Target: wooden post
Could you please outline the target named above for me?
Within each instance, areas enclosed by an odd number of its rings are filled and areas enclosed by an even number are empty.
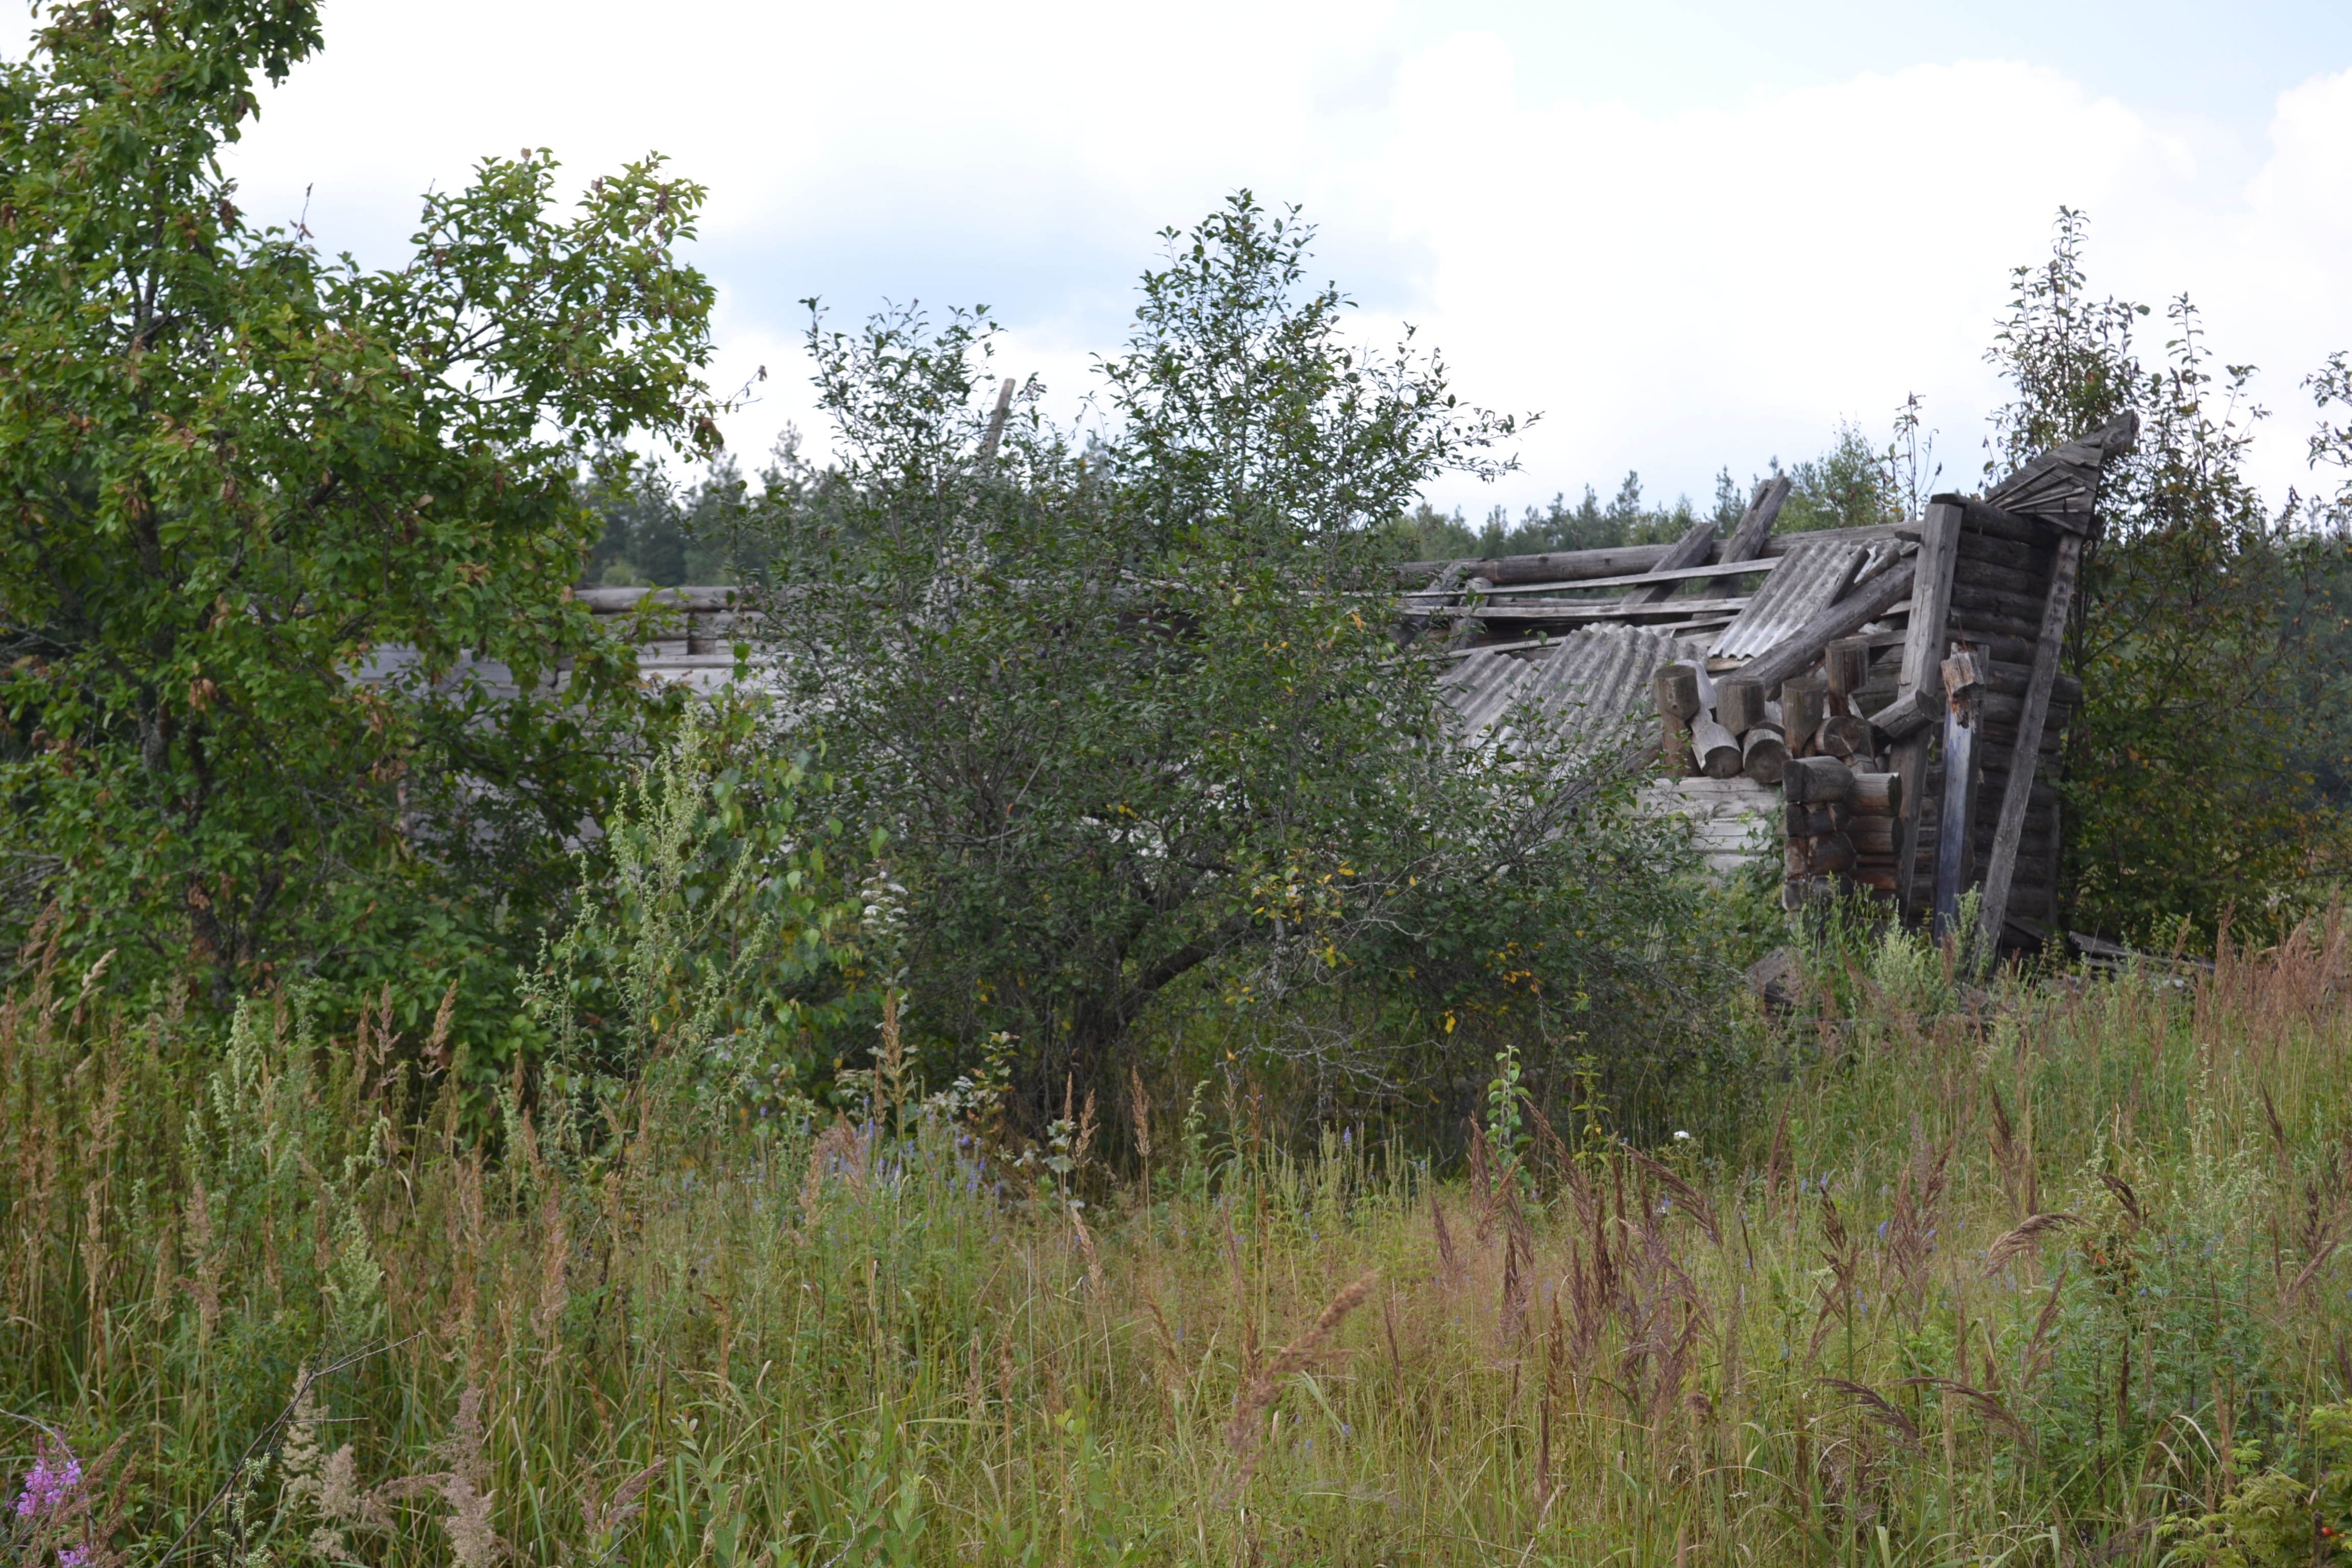
[[[1780,700],[1788,748],[1791,755],[1809,753],[1813,747],[1826,710],[1826,689],[1820,677],[1794,677],[1782,684]]]
[[[2011,763],[1985,877],[1981,926],[1987,955],[1994,954],[2005,921],[2017,855],[2035,776],[2051,695],[2058,671],[2063,633],[2077,577],[2084,541],[2081,535],[2068,531],[2061,535],[2042,618],[2032,671],[2019,720]]]
[[[1744,763],[1740,745],[1722,725],[1707,715],[1701,714],[1691,721],[1692,747],[1701,773],[1710,778],[1729,778],[1739,773]]]
[[[1760,784],[1776,784],[1782,781],[1788,758],[1786,744],[1777,727],[1768,723],[1759,723],[1748,728],[1743,738],[1743,772],[1746,777]]]
[[[1654,675],[1654,689],[1660,712],[1686,724],[1704,709],[1697,669],[1687,662],[1663,665]]]
[[[1916,696],[1940,705],[1941,694],[1937,670],[1944,653],[1951,581],[1962,510],[1957,504],[1932,503],[1924,514],[1906,637],[1898,680],[1898,701]],[[1932,726],[1922,725],[1896,747],[1894,770],[1902,777],[1902,815],[1897,854],[1897,900],[1906,916],[1912,901],[1917,853],[1919,819]]]
[[[1744,679],[1730,679],[1717,683],[1716,715],[1718,721],[1736,737],[1743,734],[1764,720],[1765,690],[1758,682]]]
[[[1661,721],[1661,760],[1666,770],[1686,776],[1696,769],[1690,741],[1689,721],[1702,711],[1696,669],[1687,664],[1667,664],[1654,673],[1654,695]]]
[[[983,475],[992,472],[1003,432],[1007,420],[1015,387],[1014,379],[1008,377],[1003,382],[975,461],[975,471]]]
[[[1931,933],[1939,942],[1954,926],[1959,897],[1969,878],[1973,837],[1976,773],[1975,750],[1982,688],[1978,659],[1964,648],[1944,662],[1943,674],[1948,703],[1943,735],[1944,787],[1940,803]]]
[[[1714,550],[1714,523],[1711,518],[1699,520],[1652,570],[1669,571],[1706,563]],[[1676,579],[1655,587],[1637,588],[1627,594],[1623,602],[1629,605],[1653,605],[1663,602],[1673,595],[1682,580]]]
[[[1749,561],[1759,556],[1793,483],[1787,475],[1759,484],[1751,502],[1717,558],[1725,563]],[[1702,594],[1729,595],[1735,590],[1738,580],[1737,574],[1712,579]]]
[[[1860,638],[1841,638],[1830,644],[1825,651],[1824,668],[1832,714],[1841,716],[1853,714],[1852,700],[1866,681],[1870,653],[1867,640]]]

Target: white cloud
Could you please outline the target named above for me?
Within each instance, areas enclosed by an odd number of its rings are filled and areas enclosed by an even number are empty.
[[[1370,336],[1411,319],[1454,363],[1458,388],[1484,404],[1546,414],[1524,445],[1527,472],[1494,489],[1448,483],[1441,500],[1517,505],[1640,468],[1655,491],[1704,493],[1718,463],[1740,473],[1818,451],[1841,416],[1879,432],[1906,392],[1920,392],[1942,433],[1948,481],[1974,483],[1982,416],[1999,392],[1981,357],[2015,265],[2042,257],[2058,205],[2089,210],[2093,283],[2152,300],[2186,288],[2202,302],[2216,351],[2267,366],[2263,395],[2278,411],[2260,467],[2273,491],[2302,479],[2303,374],[2352,332],[2352,74],[2315,79],[2280,96],[2265,142],[2250,128],[2177,123],[2091,92],[2050,66],[2006,59],[1921,65],[1676,111],[1559,98],[1515,79],[1511,39],[1470,33],[1412,52],[1395,6],[1212,0],[1181,18],[1129,6],[679,3],[669,7],[341,2],[328,12],[330,49],[277,93],[235,163],[258,215],[290,219],[310,185],[310,224],[325,243],[393,259],[425,184],[459,181],[479,153],[548,144],[582,175],[658,146],[714,192],[698,258],[720,286],[721,388],[766,363],[772,377],[729,434],[752,455],[788,417],[809,423],[793,300],[818,291],[851,319],[886,297],[994,302],[1013,326],[1008,368],[1037,368],[1075,395],[1089,353],[1114,344],[1158,226],[1198,216],[1235,185],[1307,203],[1324,226],[1324,265],[1366,300]]]

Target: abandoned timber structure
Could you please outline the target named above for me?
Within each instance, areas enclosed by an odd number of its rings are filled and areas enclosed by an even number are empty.
[[[1469,745],[1507,739],[1523,725],[1571,750],[1622,744],[1626,725],[1654,710],[1660,773],[1652,801],[1693,821],[1698,849],[1717,870],[1777,852],[1789,907],[1856,891],[1887,903],[1907,922],[1948,930],[1968,890],[1979,890],[1983,935],[2008,946],[2036,946],[2055,929],[2061,826],[2054,765],[2082,689],[2058,668],[2084,548],[2097,535],[2097,491],[2104,465],[2131,447],[2137,422],[2129,415],[2042,455],[1979,498],[1943,493],[1907,523],[1774,536],[1770,529],[1790,489],[1786,477],[1763,484],[1729,537],[1717,541],[1709,519],[1673,543],[1477,560],[1409,563],[1399,568],[1402,634],[1447,662],[1439,682]],[[597,617],[639,642],[640,674],[711,691],[737,676],[738,589],[577,589]]]
[[[2036,946],[2054,929],[2061,833],[2055,758],[2082,691],[2058,667],[2084,548],[2096,535],[2100,474],[2136,438],[2137,416],[2126,415],[2030,462],[1979,498],[1937,494],[1918,519],[1900,525],[1770,536],[1789,480],[1766,483],[1727,540],[1704,521],[1674,544],[1405,565],[1401,615],[1415,640],[1443,638],[1450,668],[1441,681],[1472,737],[1532,722],[1558,733],[1591,732],[1654,704],[1664,806],[1696,818],[1700,847],[1719,868],[1754,851],[1741,841],[1759,824],[1779,842],[1789,908],[1853,890],[1888,903],[1906,921],[1949,930],[1968,890],[1979,892],[1982,935],[2003,945]]]

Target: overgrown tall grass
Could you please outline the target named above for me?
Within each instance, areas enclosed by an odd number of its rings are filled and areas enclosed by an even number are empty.
[[[1,1403],[10,1477],[72,1453],[82,1473],[7,1517],[17,1561],[434,1563],[2153,1563],[2176,1552],[2299,1563],[2333,1548],[2306,1415],[2352,1388],[2352,1266],[2338,1260],[2352,1191],[2347,927],[2339,921],[2213,968],[1960,994],[1935,952],[1897,941],[1825,966],[1797,1015],[1766,1030],[1753,1073],[1662,1148],[1630,1151],[1597,1118],[1502,1149],[1478,1139],[1467,1176],[1440,1181],[1405,1148],[1349,1126],[1294,1150],[1260,1137],[1246,1081],[1177,1086],[1071,1114],[1040,1147],[1014,1148],[974,1085],[927,1100],[878,1074],[873,1119],[812,1127],[724,1114],[638,1087],[579,1112],[623,1134],[596,1155],[527,1081],[504,1097],[500,1158],[467,1132],[435,1039],[317,1036],[292,1005],[247,1010],[229,1038],[97,1005],[76,977],[53,974],[0,1011]],[[1136,1170],[1097,1169],[1095,1117],[1135,1118]],[[2256,1551],[2263,1498],[2289,1546]],[[2226,1533],[2181,1525],[2236,1498]]]

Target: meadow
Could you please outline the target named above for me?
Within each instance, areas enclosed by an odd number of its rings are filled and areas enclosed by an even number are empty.
[[[861,1121],[767,1117],[646,1078],[627,1086],[509,1085],[487,1132],[464,1117],[441,1028],[404,1042],[381,1019],[328,1038],[290,1002],[247,1007],[225,1040],[180,1018],[100,1007],[83,977],[47,971],[1,1013],[1,1336],[11,1560],[27,1563],[2305,1563],[2332,1554],[2352,1478],[2342,1408],[2352,1376],[2352,1123],[2343,1093],[2351,928],[2339,915],[2213,963],[1958,985],[1949,955],[1900,936],[1822,950],[1785,1016],[1734,1009],[1748,1069],[1691,1098],[1687,1125],[1636,1149],[1590,1100],[1559,1128],[1506,1095],[1451,1170],[1367,1124],[1277,1139],[1246,1074],[1161,1086],[1139,1070],[1118,1105],[1076,1106],[1034,1144],[1012,1136],[985,1080],[925,1092],[886,1043]],[[1108,1118],[1124,1119],[1122,1169],[1097,1159]]]

